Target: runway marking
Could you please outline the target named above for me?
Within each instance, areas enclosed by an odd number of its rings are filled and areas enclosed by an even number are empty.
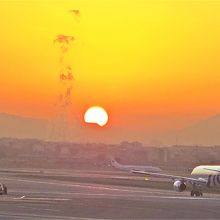
[[[45,208],[41,210],[47,211],[60,212],[60,210],[58,209],[53,209]]]
[[[100,193],[70,193],[74,195],[89,196],[93,196],[97,197],[98,196],[115,197],[124,197],[128,198],[128,197],[136,199],[140,198],[144,199],[145,198],[156,198],[167,199],[171,199],[188,200],[209,200],[220,201],[220,198],[200,197],[192,197],[176,196],[159,196],[143,195],[134,198],[133,195],[119,194],[113,194],[115,195]]]
[[[54,215],[44,215],[38,214],[20,213],[16,213],[10,212],[0,211],[0,219],[7,218],[7,220],[10,216],[10,219],[42,219],[47,219],[58,220],[62,219],[71,220],[97,220],[97,218],[76,217],[72,216],[71,217],[67,216]],[[105,218],[105,220],[111,220],[106,218]],[[4,218],[1,218],[2,217]]]
[[[14,198],[12,199],[16,199],[20,200],[26,197],[24,196],[20,196],[22,197]]]
[[[114,194],[96,193],[80,193],[72,192],[74,193],[69,193],[70,195],[83,197],[86,198],[92,197],[97,198],[97,197],[114,198],[121,198],[121,199],[125,198],[133,200],[141,200],[149,198],[154,199],[166,199],[185,200],[203,200],[216,201],[220,201],[220,198],[200,197],[195,197],[177,196],[170,196],[144,195],[139,195],[138,197],[134,197],[134,195],[120,194]],[[68,201],[76,199],[74,198],[57,198],[39,197],[26,197],[22,200],[25,201],[29,200],[34,201]],[[18,198],[13,198],[16,199],[20,199]]]
[[[44,201],[42,200],[49,201],[68,201],[72,199],[62,198],[42,198],[44,197],[41,198],[37,197],[33,198],[35,197],[31,197],[29,198],[25,198],[25,200],[40,200]]]
[[[20,198],[12,198],[16,200],[17,199],[18,200],[22,200],[20,199],[25,200],[34,200],[49,201],[68,201],[72,199],[64,198],[54,198],[40,197],[22,197],[24,198],[18,197]]]
[[[123,192],[142,193],[147,193],[152,194],[154,193],[163,195],[165,193],[165,194],[170,193],[165,190],[159,190],[151,189],[151,191],[133,189],[115,188],[108,187],[104,186],[97,186],[77,184],[65,183],[51,182],[22,179],[4,178],[4,179],[23,182],[37,183],[53,185],[55,185],[66,186],[71,187],[90,188],[104,190],[116,191]],[[138,197],[143,198],[158,198],[165,199],[192,200],[211,200],[220,201],[220,198],[206,197],[196,197],[176,196],[167,196],[147,195],[138,195]],[[121,196],[128,197],[132,197],[132,195],[122,194],[118,195],[105,194],[101,193],[95,194],[97,193],[79,193],[71,192],[66,194],[76,195],[99,196],[114,196],[116,197]],[[42,193],[52,193],[50,192],[39,192]],[[65,194],[66,193],[59,193],[61,194]],[[65,200],[69,200],[71,199],[67,199]],[[56,200],[55,197],[54,200]],[[163,191],[165,192],[161,192],[162,191]],[[30,199],[32,198],[27,198]]]
[[[65,186],[72,187],[91,188],[96,189],[107,190],[116,191],[133,192],[137,192],[144,193],[146,192],[145,190],[129,189],[117,188],[102,186],[104,185],[98,186],[90,185],[83,183],[80,184],[64,183],[53,182],[43,181],[29,180],[25,179],[7,178],[3,178],[7,180],[8,180],[24,182],[37,183],[53,185]],[[152,189],[152,191],[163,191],[163,190],[158,190]],[[166,190],[164,190],[164,192],[166,192]],[[98,185],[97,183],[96,185]]]
[[[209,200],[220,201],[220,198],[203,197],[185,197],[181,196],[183,197],[179,196],[144,196],[142,197],[149,198],[154,198],[167,199],[171,199],[186,200]]]

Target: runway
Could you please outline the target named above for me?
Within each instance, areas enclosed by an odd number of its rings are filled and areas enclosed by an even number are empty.
[[[220,195],[205,194],[204,198],[193,198],[189,196],[189,192],[180,193],[169,190],[154,189],[142,187],[113,185],[109,184],[96,184],[95,178],[101,178],[106,175],[117,179],[117,175],[106,173],[94,174],[85,172],[85,174],[80,174],[81,177],[94,177],[94,183],[90,183],[71,181],[67,181],[63,178],[69,174],[59,174],[58,176],[52,173],[48,174],[51,178],[47,179],[39,175],[31,175],[21,176],[13,174],[1,174],[1,182],[7,184],[9,195],[0,197],[0,219],[172,219],[219,219],[220,213]]]

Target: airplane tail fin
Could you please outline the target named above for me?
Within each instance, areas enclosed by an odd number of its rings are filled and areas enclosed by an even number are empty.
[[[116,168],[119,168],[120,166],[120,165],[112,156],[111,161],[111,165]]]

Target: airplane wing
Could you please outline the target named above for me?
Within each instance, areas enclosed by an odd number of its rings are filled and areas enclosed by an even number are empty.
[[[185,182],[192,183],[190,184],[203,185],[207,185],[207,183],[208,181],[202,178],[197,178],[199,179],[188,177],[178,176],[166,174],[160,173],[155,173],[149,172],[138,170],[131,170],[132,174],[133,173],[141,174],[153,177],[161,178],[170,179],[174,181],[179,180]]]

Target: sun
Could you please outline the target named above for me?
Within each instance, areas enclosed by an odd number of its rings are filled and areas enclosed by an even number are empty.
[[[93,106],[89,108],[88,108],[84,115],[84,121],[87,123],[93,123],[97,124],[102,127],[102,126],[106,125],[106,124],[108,121],[108,115],[104,108],[97,106]]]

